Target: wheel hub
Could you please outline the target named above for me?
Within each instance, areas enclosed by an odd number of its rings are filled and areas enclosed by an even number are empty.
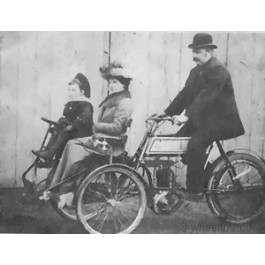
[[[107,202],[113,207],[120,205],[121,203],[115,199],[111,198],[113,199],[108,199],[108,201]]]

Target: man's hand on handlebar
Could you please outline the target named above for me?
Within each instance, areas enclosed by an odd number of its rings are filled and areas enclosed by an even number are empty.
[[[169,121],[172,122],[173,125],[173,121],[172,118],[168,116],[164,113],[160,113],[162,114],[154,114],[149,117],[146,119],[146,123],[148,123],[150,121],[156,121],[154,122],[158,123],[165,121]]]
[[[188,117],[184,115],[175,115],[171,117],[168,116],[164,113],[160,113],[162,114],[154,114],[149,118],[152,120],[162,121],[163,120],[167,120],[172,122],[172,124],[175,124],[179,126],[187,122],[188,121]]]
[[[174,115],[173,117],[172,115],[172,120],[174,123],[175,124],[179,126],[187,122],[188,121],[188,117],[185,115]]]

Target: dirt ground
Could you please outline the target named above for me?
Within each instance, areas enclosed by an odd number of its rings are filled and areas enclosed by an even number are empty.
[[[134,233],[139,234],[205,234],[250,234],[261,234],[265,233],[265,212],[256,220],[250,223],[242,225],[234,225],[225,223],[213,215],[209,209],[206,203],[202,203],[184,202],[180,209],[175,213],[169,216],[158,216],[149,209],[146,210],[144,218]],[[43,202],[39,201],[28,203],[24,202],[21,198],[23,189],[0,189],[1,196],[0,217],[0,233],[13,233],[46,234],[77,234],[86,233],[81,225],[77,222],[72,222],[64,219],[56,214],[48,202]]]

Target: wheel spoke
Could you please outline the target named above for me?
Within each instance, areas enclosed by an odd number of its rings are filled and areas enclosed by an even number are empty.
[[[133,219],[130,219],[124,212],[120,210],[121,215],[125,217],[129,222],[133,221]]]
[[[98,196],[99,195],[105,199],[106,202],[108,200],[101,189],[99,185],[96,187],[100,190],[98,191],[93,190],[89,185],[88,190],[92,192],[96,195]],[[93,184],[95,184],[94,182]]]
[[[108,174],[105,174],[105,181],[107,188],[108,191],[113,199],[117,192],[117,177],[115,173],[116,172],[112,172]]]
[[[98,179],[97,179],[95,183],[98,187],[99,189],[100,187],[100,191],[105,195],[106,193],[107,196],[108,193],[109,197],[111,195],[108,190],[106,186],[105,176],[104,172],[103,175],[102,173]],[[104,187],[106,188],[105,190],[105,194],[104,193],[101,188],[104,183]],[[100,181],[101,178],[101,183]],[[107,198],[106,196],[104,197]]]
[[[136,192],[135,189],[136,187],[134,186],[130,186],[132,187],[127,187],[122,194],[119,195],[118,199],[121,201],[127,198],[135,196],[139,193],[136,189]]]
[[[104,192],[101,187],[101,185],[104,185],[102,183],[97,182],[93,184],[96,184],[96,188],[99,189],[100,193],[101,191],[101,195],[105,198],[106,202],[108,199],[104,193]],[[108,192],[107,189],[106,192]]]
[[[128,181],[128,180],[124,179],[121,184],[121,185],[118,190],[117,194],[119,194],[125,190],[128,186],[130,186],[131,181],[132,183],[131,179],[129,179],[129,182],[126,186],[126,181]]]
[[[105,216],[101,222],[100,221],[99,226],[97,226],[100,232],[101,230],[102,232],[102,228],[105,222],[105,221],[109,215],[109,212],[105,212]]]
[[[114,223],[114,225],[115,235],[118,231],[118,230],[116,218],[113,219]]]
[[[124,184],[126,180],[126,176],[123,174],[121,174],[117,182],[117,192],[119,192],[119,190]]]
[[[91,212],[84,216],[84,217],[86,221],[93,218],[94,216],[99,215],[97,214],[103,212],[106,208],[106,203],[101,203],[102,205],[98,208],[100,209],[96,209],[94,205],[92,206],[94,209],[95,210]]]
[[[128,185],[124,186],[124,185],[120,187],[120,188],[117,193],[118,195],[126,193],[129,189],[130,186],[132,186],[130,185],[134,183],[132,181],[130,178]],[[123,185],[125,183],[124,181]]]
[[[98,226],[98,224],[96,225],[96,222],[100,220],[99,219],[101,215],[99,213],[98,215],[98,211],[96,215],[95,214],[96,218],[92,219],[91,220],[92,224],[96,226],[97,228]],[[92,216],[92,218],[93,218],[93,217]]]
[[[122,223],[118,217],[114,218],[118,221],[122,229],[123,226],[126,230],[127,226],[126,228],[123,223]]]
[[[111,184],[112,198],[114,198],[116,196],[117,192],[117,184],[118,180],[117,182],[117,177],[114,171],[111,175]]]

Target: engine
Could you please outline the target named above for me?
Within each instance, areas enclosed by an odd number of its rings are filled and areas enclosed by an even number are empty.
[[[158,214],[168,215],[175,211],[179,208],[182,203],[182,198],[178,195],[176,191],[180,186],[177,179],[179,179],[181,183],[182,176],[185,176],[185,165],[182,161],[182,156],[171,157],[160,157],[150,158],[147,160],[145,162],[148,168],[152,170],[152,182],[154,189],[152,208],[153,211]]]

